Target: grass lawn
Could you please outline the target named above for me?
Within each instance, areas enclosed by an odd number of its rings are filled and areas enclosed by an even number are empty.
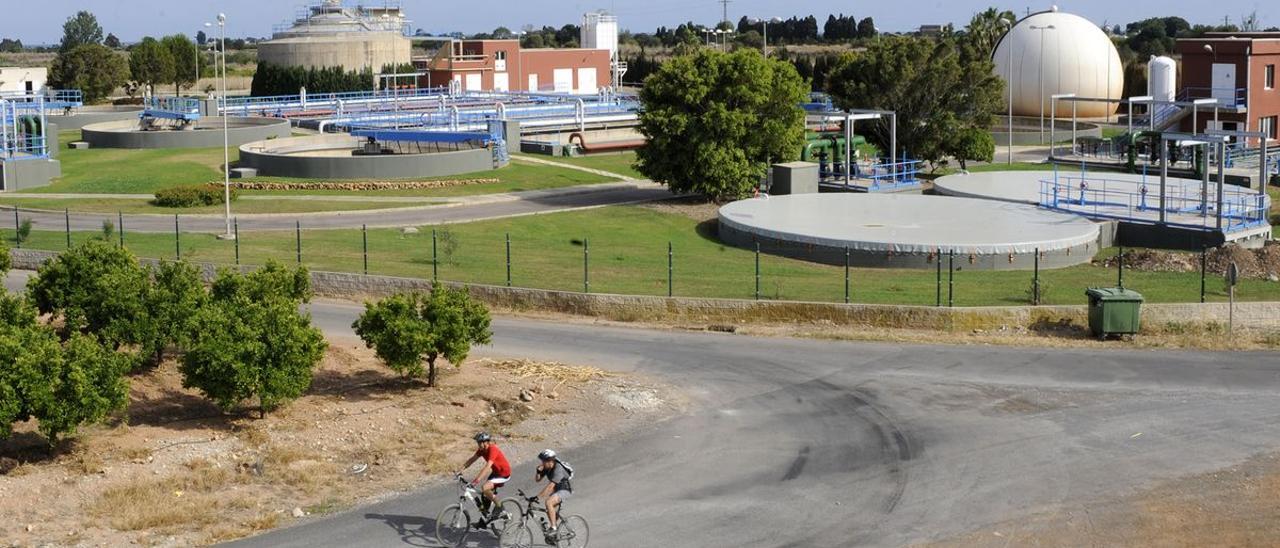
[[[511,234],[513,286],[576,291],[583,290],[583,242],[589,242],[590,280],[592,292],[665,295],[667,291],[667,242],[673,245],[676,296],[752,298],[755,291],[754,253],[722,245],[707,233],[712,228],[679,214],[663,213],[639,206],[617,207],[450,225],[436,227],[441,279],[499,285],[506,279],[505,234]],[[762,255],[760,289],[762,298],[838,302],[844,299],[844,268]],[[369,230],[369,268],[371,273],[426,278],[432,276],[432,230],[428,228],[409,236],[390,229]],[[855,269],[851,272],[853,302],[934,305],[936,287],[935,271]],[[964,260],[956,260],[955,305],[964,306],[1026,304],[1033,273],[968,271]],[[359,230],[306,231],[301,238],[304,263],[315,270],[362,271],[361,234]],[[1084,304],[1086,287],[1114,285],[1115,270],[1086,265],[1042,272],[1041,281],[1047,295],[1046,304]],[[1154,273],[1129,271],[1125,274],[1126,286],[1142,292],[1150,302],[1194,302],[1200,297],[1198,273]],[[296,260],[293,231],[241,233],[241,261],[258,265],[272,258],[291,264]],[[184,259],[203,262],[233,263],[235,243],[216,240],[212,235],[183,234],[180,244]],[[125,244],[141,256],[172,258],[176,250],[173,235],[128,233]],[[1240,300],[1280,300],[1280,284],[1246,279],[1236,290]],[[64,232],[34,232],[26,247],[59,250],[65,247]],[[1220,276],[1209,279],[1209,300],[1220,301],[1227,299]],[[88,232],[72,234],[76,242],[94,236]],[[12,242],[12,228],[0,233]],[[943,301],[947,296],[944,272]]]
[[[527,157],[571,165],[606,171],[626,176],[632,179],[646,179],[644,175],[635,170],[632,166],[637,156],[633,150],[628,152],[605,153],[574,157],[518,154],[514,157]]]
[[[50,185],[26,191],[34,193],[95,193],[150,194],[160,189],[177,185],[216,182],[222,180],[223,152],[221,148],[176,150],[137,150],[117,149],[59,150],[64,175]],[[497,183],[442,188],[371,191],[358,193],[364,195],[405,196],[461,196],[556,188],[613,181],[610,177],[554,166],[514,163],[500,170],[420,180],[497,179]],[[245,194],[276,195],[302,194],[315,195],[353,195],[348,191],[306,191],[245,191]],[[83,208],[73,202],[58,206],[54,209],[69,208],[92,212],[95,200],[89,200]],[[80,139],[79,131],[62,131],[60,135],[61,143]],[[281,204],[280,212],[297,212],[301,206],[279,201],[266,204]],[[275,177],[261,177],[253,180],[272,182],[300,182],[306,180]],[[234,165],[238,158],[238,150],[233,149],[230,157]],[[336,207],[332,209],[357,209],[345,202],[346,207]]]
[[[193,214],[210,213],[221,214],[224,210],[223,205],[187,208],[169,208],[152,205],[149,200],[103,198],[67,199],[11,198],[0,197],[0,204],[29,209],[39,209],[59,211],[65,209],[82,212],[140,214]],[[303,213],[333,211],[347,211],[426,206],[439,204],[416,202],[363,202],[328,200],[235,200],[231,206],[236,214],[282,213]]]

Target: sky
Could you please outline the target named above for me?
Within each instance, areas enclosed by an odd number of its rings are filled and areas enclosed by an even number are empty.
[[[311,0],[41,0],[36,4],[25,0],[0,0],[0,4],[9,7],[0,17],[0,38],[17,38],[30,45],[58,43],[63,21],[78,10],[89,10],[98,17],[106,32],[113,33],[127,43],[145,36],[184,32],[192,35],[221,11],[228,16],[228,37],[269,36],[273,25],[291,20],[297,8]],[[442,0],[401,0],[402,5],[415,27],[435,33],[458,31],[468,33],[491,31],[501,25],[514,30],[529,24],[558,26],[579,22],[583,12],[606,8],[619,16],[621,28],[647,33],[659,26],[672,27],[686,21],[712,25],[722,17],[720,0],[488,0],[473,3]],[[859,18],[872,16],[882,31],[910,31],[923,24],[965,23],[973,13],[992,5],[1020,13],[1048,9],[1050,2],[1014,2],[955,0],[880,0],[873,2],[818,0],[732,0],[728,6],[730,19],[736,21],[743,15],[760,18],[817,15],[820,25],[829,13],[851,14]],[[1086,17],[1097,23],[1122,24],[1154,16],[1178,15],[1194,23],[1220,23],[1225,15],[1235,21],[1256,10],[1263,27],[1280,26],[1280,3],[1275,0],[1162,0],[1066,0],[1058,2],[1060,9]],[[380,4],[382,0],[366,0],[371,4]]]

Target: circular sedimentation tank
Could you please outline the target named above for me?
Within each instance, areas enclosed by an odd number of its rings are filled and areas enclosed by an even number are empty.
[[[59,130],[69,130],[80,129],[87,125],[109,122],[137,120],[143,111],[143,107],[139,105],[94,105],[75,108],[68,113],[51,110],[46,114],[49,123],[56,124]]]
[[[224,146],[223,117],[206,117],[187,127],[164,127],[144,130],[137,119],[88,124],[82,128],[82,138],[93,148],[151,149],[168,148],[207,148]],[[227,138],[232,147],[255,141],[288,138],[291,134],[290,122],[286,119],[259,117],[233,117],[227,119]]]
[[[1051,126],[1054,139],[1062,140],[1069,137],[1072,131],[1069,109],[1064,120],[1061,111],[1056,124],[1051,120],[1047,111],[1042,129],[1039,116],[1013,116],[1012,144],[1020,146],[1046,144],[1050,141]],[[996,121],[989,129],[997,146],[1005,146],[1010,144],[1006,136],[1010,135],[1007,116],[997,116]],[[1102,138],[1102,127],[1097,124],[1076,120],[1075,129],[1077,138]],[[1000,158],[1004,151],[996,150],[996,157]]]
[[[494,169],[493,150],[481,147],[433,152],[411,152],[387,154],[357,154],[366,143],[365,139],[345,134],[328,134],[252,142],[240,146],[240,166],[255,168],[259,175],[316,179],[397,179],[437,177],[479,172]]]
[[[1051,110],[1050,95],[1074,93],[1081,97],[1120,99],[1124,88],[1123,66],[1115,46],[1099,26],[1080,16],[1059,11],[1055,9],[1033,14],[1017,22],[999,41],[992,55],[996,73],[1008,83],[1012,94],[1013,114],[1018,116],[1047,115]],[[1078,115],[1082,117],[1102,117],[1114,112],[1115,105],[1101,102],[1079,102]],[[1070,113],[1071,103],[1063,102],[1058,105],[1058,113]]]
[[[1033,206],[976,199],[918,195],[833,193],[762,197],[733,202],[719,209],[719,238],[732,245],[753,250],[758,243],[762,252],[833,265],[843,265],[847,259],[851,266],[882,268],[932,268],[953,256],[958,268],[986,270],[1022,270],[1035,268],[1035,252],[1039,251],[1041,268],[1058,268],[1089,262],[1099,248],[1100,226],[1077,216],[1041,210]]]

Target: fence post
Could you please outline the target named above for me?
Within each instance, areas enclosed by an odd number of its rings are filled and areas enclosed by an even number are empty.
[[[69,216],[69,209],[64,209],[66,234],[66,246],[69,250],[72,246],[70,225]]]
[[[1124,249],[1122,245],[1119,249],[1117,265],[1118,265],[1118,276],[1117,287],[1123,289],[1124,269]]]
[[[433,282],[438,281],[438,266],[437,243],[437,230],[433,228],[432,233],[432,264],[433,276],[432,278]]]
[[[240,238],[238,232],[238,217],[233,218],[234,241],[235,263],[238,268],[241,264],[240,249]]]
[[[15,237],[16,247],[20,249],[22,244],[20,236],[19,237],[20,231],[19,208],[16,205],[14,207]]]
[[[584,237],[583,244],[584,288],[584,293],[590,293],[589,264],[589,239]]]
[[[297,264],[302,265],[302,244],[300,226],[300,220],[296,220],[295,223],[296,245],[296,258]]]
[[[760,245],[758,241],[755,244],[755,300],[760,300],[760,284],[761,280],[760,265]]]
[[[1207,263],[1207,247],[1202,247],[1200,262],[1200,303],[1206,303],[1206,285]]]
[[[1034,252],[1034,264],[1033,287],[1032,304],[1038,306],[1041,300],[1040,291],[1040,252],[1037,247]]]
[[[942,307],[942,259],[940,250],[938,250],[936,258],[936,292],[935,307]]]
[[[851,301],[850,274],[850,249],[846,244],[844,251],[844,300],[845,304],[849,304]]]
[[[125,239],[123,217],[122,212],[118,211],[119,239],[119,244],[122,249],[125,248]]]
[[[368,274],[368,249],[367,228],[367,224],[362,224],[362,243],[363,265],[363,274],[367,276]]]
[[[954,249],[949,252],[948,279],[948,307],[954,307]]]
[[[175,249],[175,254],[176,260],[181,260],[180,233],[179,215],[175,213],[174,217]]]
[[[511,249],[511,241],[509,231],[505,236],[506,269],[506,283],[507,287],[512,287],[512,272]]]
[[[674,295],[673,283],[674,273],[674,263],[673,244],[669,240],[668,245],[668,297],[673,297]]]

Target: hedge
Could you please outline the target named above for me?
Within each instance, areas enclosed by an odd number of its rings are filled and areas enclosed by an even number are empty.
[[[155,193],[155,199],[151,202],[159,207],[186,208],[216,205],[224,203],[224,189],[218,185],[186,185],[161,189]],[[237,197],[237,192],[232,188],[230,198],[234,201]]]

